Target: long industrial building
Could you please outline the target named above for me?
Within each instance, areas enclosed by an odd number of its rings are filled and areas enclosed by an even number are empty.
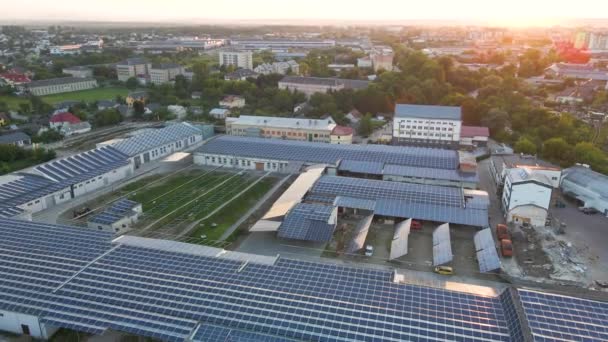
[[[299,165],[325,164],[329,166],[327,173],[387,180],[461,187],[475,189],[478,182],[475,161],[463,154],[452,150],[406,146],[402,147],[379,145],[345,145],[233,136],[222,136],[211,140],[200,147],[194,154],[194,163],[201,165],[220,166],[256,170],[284,172],[295,168]]]
[[[233,341],[432,341],[601,341],[608,341],[608,302],[513,287],[485,293],[469,293],[404,283],[397,270],[363,268],[337,264],[295,260],[283,257],[267,257],[184,243],[127,236],[114,239],[112,233],[73,227],[0,219],[0,330],[47,340],[61,327],[98,335],[110,330],[166,341],[216,342]]]

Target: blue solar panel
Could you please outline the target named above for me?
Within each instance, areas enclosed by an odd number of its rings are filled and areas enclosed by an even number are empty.
[[[525,315],[535,340],[540,341],[608,341],[608,303],[604,302],[583,299],[574,297],[540,292],[529,290],[519,289],[518,291]]]
[[[183,123],[172,124],[161,129],[152,129],[113,145],[115,149],[129,156],[134,156],[147,151],[175,142],[184,140],[194,135],[202,136],[202,131],[188,123],[182,122]]]
[[[301,203],[294,206],[286,216],[284,220],[281,224],[278,230],[278,237],[285,238],[312,241],[316,241],[323,242],[331,240],[335,227],[335,222],[330,223],[330,218],[335,207],[318,204]]]

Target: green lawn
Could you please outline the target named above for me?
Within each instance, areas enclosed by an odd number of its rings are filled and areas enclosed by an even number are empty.
[[[103,88],[98,88],[87,90],[43,96],[42,99],[46,102],[52,105],[64,101],[72,100],[77,101],[92,102],[100,100],[108,100],[115,99],[118,94],[124,97],[129,93],[129,89],[122,87],[105,87]],[[29,100],[25,98],[14,96],[8,96],[4,95],[0,97],[0,102],[5,102],[10,109],[17,110],[20,103],[29,103]]]
[[[269,191],[275,182],[274,179],[267,178],[262,180],[238,198],[231,202],[215,214],[207,219],[201,222],[196,230],[190,235],[195,238],[199,238],[202,234],[206,235],[208,240],[219,240],[225,231],[237,221],[262,197]],[[212,227],[214,223],[216,226]]]

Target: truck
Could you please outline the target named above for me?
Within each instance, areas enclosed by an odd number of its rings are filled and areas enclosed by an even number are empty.
[[[513,253],[513,249],[512,242],[510,239],[501,239],[500,241],[500,245],[501,253],[503,257],[512,257]]]
[[[510,239],[508,228],[505,224],[497,224],[496,229],[496,233],[498,240],[509,239]]]
[[[422,223],[420,221],[412,220],[410,228],[413,230],[421,230],[422,228]]]

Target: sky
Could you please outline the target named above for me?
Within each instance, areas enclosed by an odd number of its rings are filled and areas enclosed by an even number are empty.
[[[608,19],[608,0],[413,0],[202,0],[6,0],[2,0],[2,20],[42,20],[46,21],[61,20],[88,21],[150,21],[179,22],[229,21],[298,20],[374,21],[421,20],[479,21],[499,25],[526,26],[535,26],[555,23],[560,20],[571,19]]]

